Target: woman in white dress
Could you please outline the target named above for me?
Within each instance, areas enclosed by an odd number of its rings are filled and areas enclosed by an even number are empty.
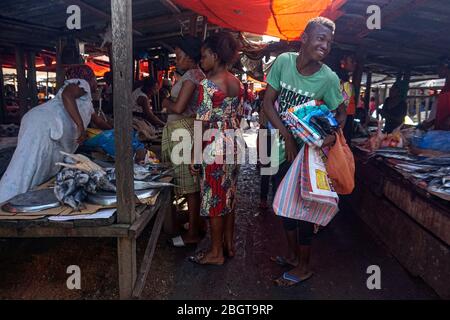
[[[18,144],[10,163],[0,182],[0,203],[4,202],[17,195],[25,192],[46,181],[56,174],[60,168],[54,164],[63,160],[63,156],[60,151],[71,153],[75,152],[78,147],[86,138],[86,129],[91,120],[101,129],[111,129],[111,126],[104,122],[94,111],[91,94],[97,89],[97,83],[94,72],[87,65],[77,65],[69,68],[66,72],[66,81],[55,97],[49,101],[32,109],[24,115],[21,122],[18,140]]]

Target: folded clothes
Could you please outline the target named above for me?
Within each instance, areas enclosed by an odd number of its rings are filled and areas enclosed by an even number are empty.
[[[296,138],[300,139],[311,146],[321,146],[323,140],[326,136],[334,133],[339,127],[338,123],[326,105],[321,100],[312,100],[299,106],[288,109],[282,116],[282,119],[285,125],[289,128]]]

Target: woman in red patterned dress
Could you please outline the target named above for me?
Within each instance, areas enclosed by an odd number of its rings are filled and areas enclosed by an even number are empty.
[[[201,194],[202,198],[200,215],[209,218],[212,245],[208,252],[202,252],[189,258],[191,261],[200,264],[222,265],[225,259],[224,255],[231,257],[235,254],[233,238],[235,213],[236,189],[239,168],[237,160],[238,149],[243,147],[243,139],[232,142],[230,136],[224,132],[231,132],[240,138],[240,122],[243,116],[243,99],[244,89],[242,83],[232,74],[228,70],[237,57],[238,51],[237,43],[230,33],[216,33],[207,39],[202,48],[201,66],[208,77],[200,83],[199,98],[199,107],[197,111],[197,120],[201,120],[203,130],[209,130],[213,133],[212,138],[203,144],[203,161],[200,169],[191,164],[191,171],[193,175],[201,175]]]

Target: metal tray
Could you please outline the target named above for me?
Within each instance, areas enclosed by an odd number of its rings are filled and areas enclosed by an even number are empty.
[[[95,194],[89,194],[87,198],[87,202],[93,204],[108,206],[115,205],[117,204],[117,197],[116,193],[104,191],[99,191]],[[136,190],[135,193],[139,200],[151,197],[157,194],[159,190],[155,189],[149,189],[145,190]]]
[[[38,212],[54,208],[60,207],[61,205],[54,193],[53,187],[48,189],[36,190],[27,192],[16,196],[9,200],[2,208],[5,211],[13,213],[29,213]]]

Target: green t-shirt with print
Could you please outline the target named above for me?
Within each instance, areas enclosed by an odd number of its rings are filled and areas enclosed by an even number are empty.
[[[299,54],[292,52],[280,54],[272,66],[267,78],[267,83],[278,92],[277,106],[279,114],[285,111],[289,108],[300,105],[313,99],[318,100],[323,100],[330,110],[335,110],[344,100],[341,92],[340,81],[338,77],[327,65],[323,64],[319,71],[309,76],[305,76],[299,73],[296,66],[296,60]],[[285,161],[284,141],[279,141],[279,164]]]

